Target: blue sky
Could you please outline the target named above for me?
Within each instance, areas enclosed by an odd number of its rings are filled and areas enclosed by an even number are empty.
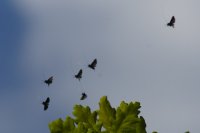
[[[200,32],[200,10],[198,6],[200,2],[196,0],[167,0],[169,1],[159,0],[108,1],[104,0],[100,1],[87,0],[83,1],[50,0],[48,1],[42,0],[1,0],[0,5],[0,71],[1,75],[0,80],[0,103],[1,107],[0,116],[0,132],[7,133],[23,133],[27,132],[32,133],[38,132],[49,133],[48,123],[60,117],[64,119],[67,115],[71,115],[74,104],[89,105],[93,110],[98,108],[98,102],[101,96],[106,95],[115,108],[123,99],[127,102],[134,101],[142,102],[141,115],[145,118],[147,125],[147,130],[149,133],[155,130],[162,133],[182,133],[188,129],[193,133],[199,132],[200,128],[197,123],[200,121],[199,89],[200,85],[199,79],[200,71],[200,40],[199,36]],[[49,109],[44,112],[41,103],[49,96],[51,99]],[[94,72],[86,67],[96,57],[98,61],[97,67]],[[53,75],[55,78],[54,83],[48,88],[42,81]],[[73,77],[81,67],[83,70],[83,78],[80,83]],[[176,17],[175,29],[166,26],[172,15]],[[79,100],[82,90],[88,94],[88,98],[83,101]]]

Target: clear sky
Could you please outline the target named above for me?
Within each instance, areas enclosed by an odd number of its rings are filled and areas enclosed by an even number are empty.
[[[0,0],[0,7],[0,107],[0,133],[49,133],[48,123],[58,118],[65,118],[66,114],[71,116],[74,104],[89,105],[93,110],[98,108],[98,103],[101,96],[107,95],[112,105],[115,107],[123,100],[127,102],[134,101],[138,101],[142,103],[141,114],[145,119],[147,124],[147,130],[149,133],[155,130],[161,133],[183,133],[188,130],[194,133],[198,133],[200,129],[199,123],[200,119],[200,81],[200,12],[200,1],[196,0],[128,0],[124,1],[114,0],[75,0]],[[95,71],[88,69],[87,66],[96,57],[98,61],[97,67]],[[43,111],[42,103],[47,97],[51,98],[49,109],[47,111]],[[55,80],[49,88],[42,82],[50,76],[54,76]],[[167,23],[174,14],[176,18],[175,28],[167,27]],[[83,70],[83,77],[80,82],[73,77],[82,68]],[[88,98],[83,101],[79,101],[82,90],[88,94]]]

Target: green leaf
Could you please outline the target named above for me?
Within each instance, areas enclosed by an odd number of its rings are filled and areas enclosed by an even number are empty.
[[[141,107],[139,102],[132,103],[128,104],[123,101],[122,101],[120,105],[117,109],[116,118],[116,126],[115,126],[117,130],[114,130],[117,132],[122,133],[120,132],[126,133],[124,132],[131,133],[146,133],[144,132],[143,132],[140,128],[144,128],[144,130],[145,132],[145,126],[142,119],[140,118],[138,118],[138,114],[140,113],[139,108]]]
[[[62,119],[58,119],[49,124],[49,128],[51,132],[52,133],[62,133],[63,131],[63,123]]]
[[[146,125],[145,120],[141,115],[140,117],[140,121],[141,122],[137,123],[136,133],[146,133],[146,129],[145,131],[146,128]]]
[[[72,132],[75,128],[74,120],[70,117],[67,117],[65,121],[63,123],[63,128],[64,130],[69,132],[70,130]]]
[[[91,112],[90,108],[88,107],[84,107],[80,105],[75,105],[73,115],[76,117],[75,122],[78,123],[82,122],[86,128],[94,130],[94,131],[99,132],[101,130],[102,124],[100,123],[96,123],[97,121],[97,111]]]
[[[108,101],[106,96],[105,96],[101,98],[99,104],[100,109],[99,109],[98,113],[99,117],[99,122],[100,120],[103,124],[103,127],[109,131],[112,131],[112,125],[114,124],[115,120],[115,116],[116,112],[114,108],[112,108],[109,102],[110,101]]]
[[[87,133],[87,129],[84,124],[80,122],[79,124],[78,122],[78,125],[76,129],[75,129],[73,133]]]

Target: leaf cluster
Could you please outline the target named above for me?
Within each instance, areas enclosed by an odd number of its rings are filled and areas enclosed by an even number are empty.
[[[92,112],[89,107],[85,107],[81,105],[75,105],[74,108],[73,114],[75,118],[72,118],[68,116],[65,120],[59,119],[56,120],[50,123],[49,124],[49,128],[51,133],[146,133],[146,126],[144,118],[141,116],[139,116],[140,110],[139,112],[140,107],[141,107],[139,102],[134,102],[127,103],[123,101],[121,102],[120,106],[115,109],[115,108],[111,107],[111,106],[106,96],[104,96],[100,99],[99,106],[99,110],[96,110]]]

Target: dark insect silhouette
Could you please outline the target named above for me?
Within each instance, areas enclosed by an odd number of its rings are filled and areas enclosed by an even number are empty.
[[[175,17],[173,15],[169,23],[167,23],[167,26],[170,26],[174,28],[175,21]]]
[[[82,93],[82,95],[80,99],[81,100],[83,100],[87,98],[87,94],[86,93]]]
[[[42,102],[42,103],[44,106],[44,110],[45,112],[48,108],[50,100],[49,96],[46,100],[47,101]]]
[[[88,65],[88,67],[94,70],[95,70],[95,68],[97,64],[97,59],[94,59],[92,63]]]
[[[44,83],[46,83],[49,87],[50,83],[51,85],[53,81],[53,76],[51,76],[51,77],[44,81]]]
[[[77,78],[80,82],[81,77],[82,79],[82,74],[83,72],[81,68],[79,71],[75,76],[75,78]]]

